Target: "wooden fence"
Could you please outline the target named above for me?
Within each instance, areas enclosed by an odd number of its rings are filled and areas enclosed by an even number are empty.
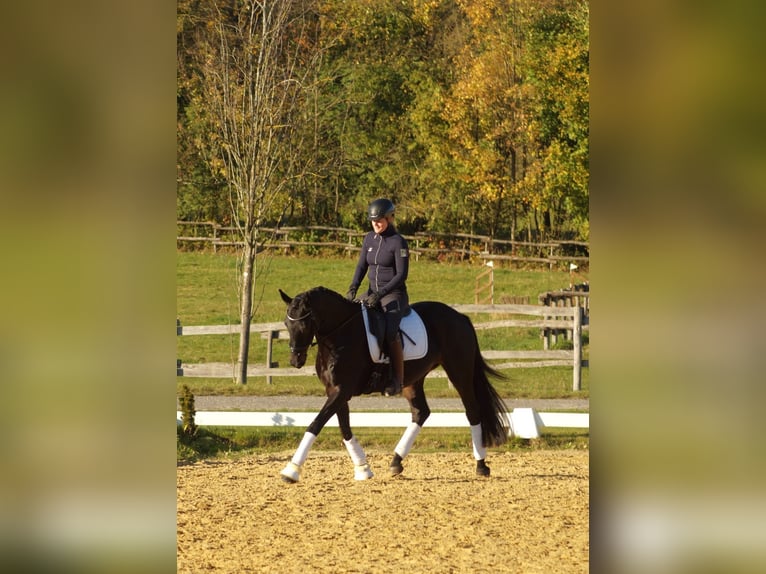
[[[589,260],[589,246],[588,242],[572,241],[531,242],[498,239],[482,235],[417,232],[411,235],[403,234],[409,244],[412,255],[418,260],[421,256],[446,261],[478,259],[485,263],[492,261],[505,261],[529,264],[546,264],[551,268],[557,265],[575,262],[581,265],[587,265]],[[259,250],[276,249],[286,254],[298,250],[331,250],[351,256],[356,255],[366,232],[353,229],[321,226],[303,226],[261,230],[258,235],[262,240]],[[197,222],[177,221],[177,246],[194,245],[211,246],[214,253],[222,248],[241,247],[243,243],[238,236],[238,227],[222,226],[212,222]]]
[[[583,290],[587,287],[587,283],[581,286],[574,286],[571,290],[551,291],[540,294],[538,297],[539,305],[556,308],[557,310],[554,314],[548,317],[555,319],[560,316],[558,310],[561,307],[581,307],[584,325],[589,323],[589,291]],[[573,336],[571,329],[543,328],[543,335],[544,349],[548,349],[556,344],[559,336],[563,336],[568,340],[572,340]]]
[[[474,323],[475,330],[502,328],[539,328],[543,330],[570,330],[573,350],[549,350],[547,344],[543,350],[535,351],[500,350],[485,350],[482,354],[487,360],[506,360],[492,365],[498,369],[561,366],[573,366],[573,391],[581,390],[583,359],[582,331],[589,328],[589,321],[580,305],[565,307],[503,304],[499,305],[456,304],[451,306],[461,313],[505,315],[511,318]],[[272,360],[273,340],[287,338],[286,326],[281,322],[251,324],[250,333],[260,333],[267,341],[267,353],[265,365],[249,365],[247,372],[249,376],[266,376],[268,382],[275,376],[317,376],[313,366],[305,366],[300,369],[275,367]],[[191,377],[233,377],[237,366],[225,363],[183,364],[179,359],[177,363],[177,375]],[[240,325],[196,326],[184,326],[177,319],[177,335],[214,335],[239,333]],[[429,377],[447,377],[441,368],[429,373]],[[534,319],[521,318],[517,316],[530,316]]]

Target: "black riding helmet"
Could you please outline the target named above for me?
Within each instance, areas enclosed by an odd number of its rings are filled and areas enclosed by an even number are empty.
[[[377,221],[391,214],[395,211],[395,206],[389,199],[381,198],[370,203],[368,210],[368,216],[370,221]]]

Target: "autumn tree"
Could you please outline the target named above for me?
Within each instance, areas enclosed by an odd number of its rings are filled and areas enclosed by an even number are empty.
[[[262,222],[276,223],[284,208],[285,220],[294,225],[321,224],[365,228],[364,208],[371,198],[387,194],[398,204],[398,222],[405,232],[424,231],[475,232],[517,238],[525,227],[528,235],[588,238],[588,127],[589,19],[588,0],[298,0],[265,4],[217,0],[179,0],[179,57],[179,209],[193,215],[223,218],[221,197],[241,207],[249,202],[238,190],[251,190]],[[248,152],[240,142],[246,126],[236,118],[251,118],[257,111],[261,120],[253,120],[250,140],[262,143]],[[274,36],[262,26],[272,12],[285,10],[287,22]],[[248,105],[247,90],[260,96],[251,100],[283,109],[274,118]],[[247,70],[263,70],[252,77],[277,87],[272,91],[247,88]],[[247,236],[246,209],[226,210]],[[263,40],[280,37],[281,48],[269,53]],[[261,156],[266,142],[283,150]],[[277,55],[273,66],[260,68],[268,54]],[[300,166],[301,176],[290,179],[291,166]],[[290,195],[283,193],[289,180]]]
[[[547,4],[531,18],[526,31],[527,46],[524,63],[527,83],[530,87],[529,122],[527,129],[528,139],[533,147],[534,155],[521,186],[534,203],[545,210],[544,227],[558,235],[566,224],[584,240],[589,240],[589,5],[581,0],[564,0]]]

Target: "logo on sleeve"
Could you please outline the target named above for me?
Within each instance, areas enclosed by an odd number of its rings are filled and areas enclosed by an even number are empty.
[[[406,249],[400,249],[400,257],[404,258],[408,257],[408,250]]]

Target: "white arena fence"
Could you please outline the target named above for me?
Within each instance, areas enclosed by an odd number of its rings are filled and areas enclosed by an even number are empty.
[[[249,427],[271,427],[306,428],[316,416],[318,412],[253,412],[231,411],[200,411],[195,413],[194,419],[196,426]],[[510,436],[528,439],[539,438],[546,428],[589,428],[589,413],[537,412],[534,408],[515,408],[509,414]],[[352,427],[383,427],[406,428],[411,421],[411,412],[350,412],[350,423]],[[437,412],[430,415],[425,426],[433,428],[457,428],[470,426],[464,412]],[[339,426],[335,414],[325,426],[332,427]],[[182,424],[182,412],[177,410],[176,417],[177,426]]]

